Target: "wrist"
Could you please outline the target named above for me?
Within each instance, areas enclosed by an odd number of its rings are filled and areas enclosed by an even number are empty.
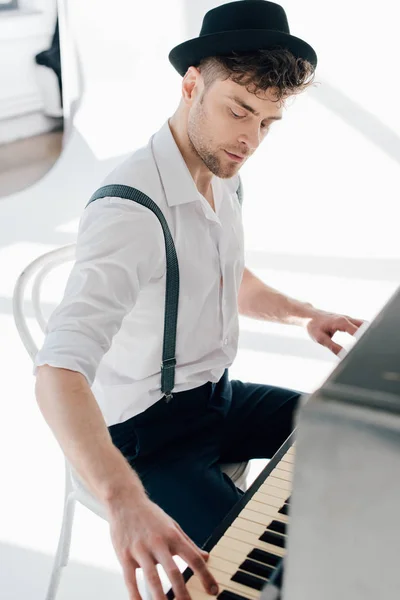
[[[148,499],[145,489],[139,477],[127,461],[123,469],[120,469],[118,473],[114,473],[112,477],[108,478],[102,488],[101,498],[107,510],[112,511],[127,502],[138,504]]]
[[[137,507],[146,504],[149,500],[145,490],[141,482],[125,482],[120,485],[113,485],[109,487],[105,496],[104,501],[105,507],[109,514],[116,514],[120,509],[128,504]]]
[[[286,323],[304,327],[305,327],[310,320],[323,313],[323,311],[317,309],[310,303],[306,303],[295,300],[293,300],[290,307],[289,316]]]

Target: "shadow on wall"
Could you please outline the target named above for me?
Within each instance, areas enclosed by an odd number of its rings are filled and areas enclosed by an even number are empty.
[[[356,102],[352,100],[341,91],[323,80],[322,85],[317,88],[311,87],[308,92],[321,104],[330,111],[340,117],[348,125],[363,135],[391,158],[400,164],[400,137],[373,114]]]

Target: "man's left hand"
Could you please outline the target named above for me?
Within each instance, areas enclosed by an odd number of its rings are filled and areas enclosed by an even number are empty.
[[[358,329],[364,322],[363,320],[352,318],[348,316],[335,314],[322,311],[318,311],[316,315],[307,320],[306,324],[306,328],[311,338],[318,343],[326,347],[336,355],[342,350],[341,346],[332,340],[333,335],[338,331],[346,332],[353,336],[356,333]]]

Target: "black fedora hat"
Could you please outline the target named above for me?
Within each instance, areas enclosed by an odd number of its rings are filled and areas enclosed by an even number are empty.
[[[172,49],[169,54],[169,61],[183,77],[190,66],[197,66],[204,57],[229,55],[233,52],[248,52],[260,49],[269,49],[279,46],[287,49],[293,53],[296,58],[302,58],[308,60],[315,68],[317,64],[317,55],[313,48],[303,40],[290,34],[289,26],[285,10],[278,4],[264,0],[239,0],[226,3],[207,12],[204,17],[199,37],[191,39],[180,44]]]

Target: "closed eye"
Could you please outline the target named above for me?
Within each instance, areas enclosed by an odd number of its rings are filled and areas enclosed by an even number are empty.
[[[246,117],[242,115],[238,115],[231,110],[233,109],[229,109],[231,113],[234,118],[239,119],[245,118]],[[263,128],[265,128],[268,126],[264,124],[263,126],[262,124]]]

